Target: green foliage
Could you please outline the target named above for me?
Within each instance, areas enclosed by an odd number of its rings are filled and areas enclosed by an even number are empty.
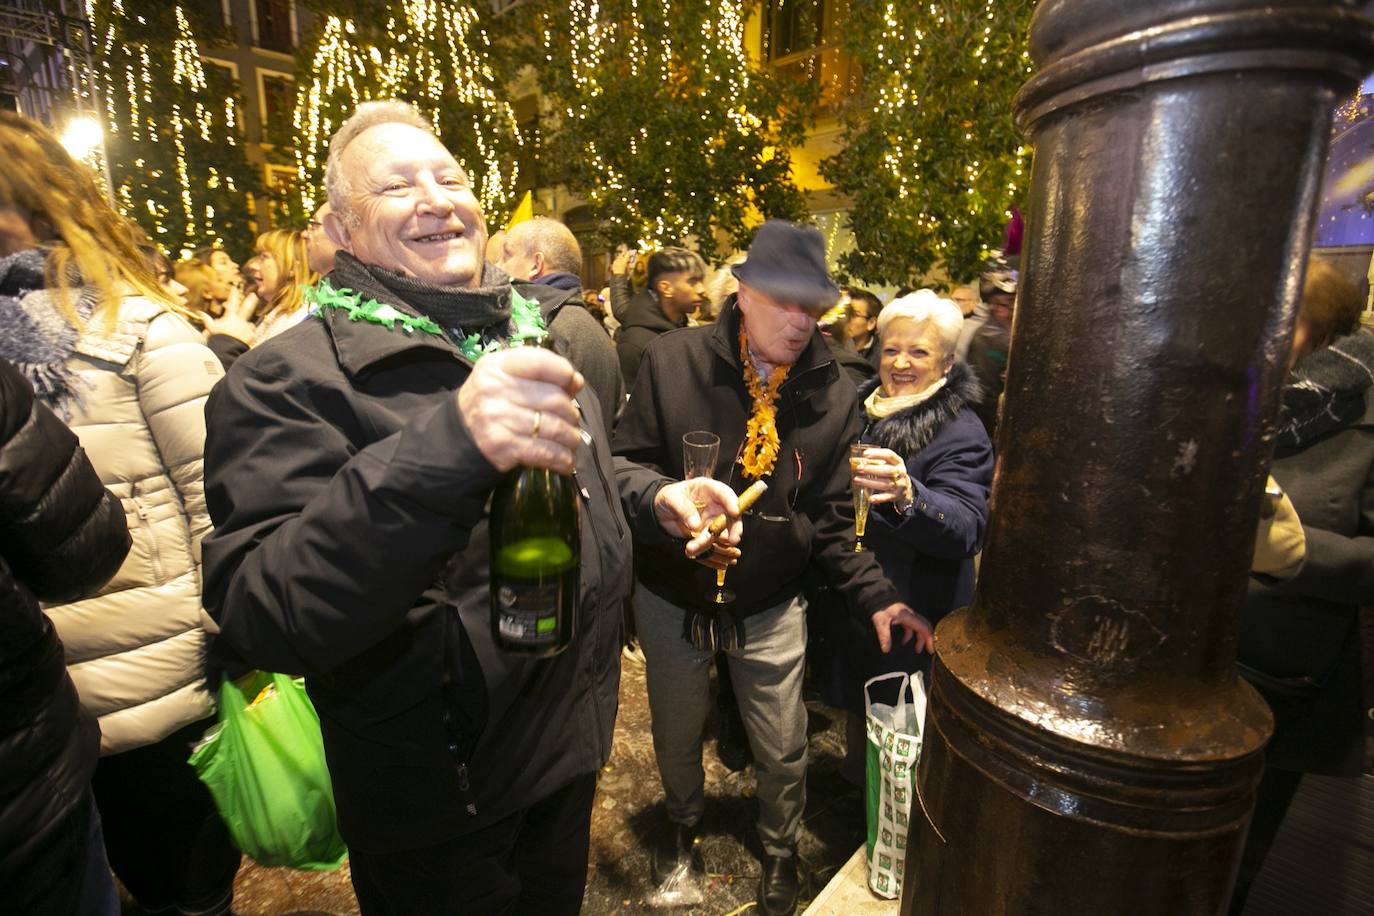
[[[976,275],[989,250],[998,247],[1010,207],[1029,184],[1029,153],[1011,120],[1011,102],[1031,70],[1025,41],[1035,0],[949,0],[932,3],[898,3],[851,0],[844,47],[859,62],[863,76],[859,93],[849,99],[844,113],[845,149],[822,163],[821,174],[853,202],[849,217],[857,248],[841,258],[843,271],[872,284],[910,284],[939,267],[956,283]]]
[[[511,108],[502,95],[503,74],[493,56],[486,32],[472,4],[443,0],[345,0],[333,4],[315,3],[322,20],[314,42],[299,56],[295,140],[306,205],[311,210],[320,199],[329,138],[362,100],[396,98],[412,102],[434,123],[442,140],[471,177],[489,223],[503,223],[514,209],[523,142]],[[358,19],[346,18],[348,13],[360,14]]]
[[[791,178],[790,146],[801,143],[815,92],[756,67],[744,50],[742,20],[757,3],[719,0],[706,3],[660,0],[604,0],[597,7],[582,0],[535,0],[506,17],[520,33],[541,38],[526,49],[548,104],[541,123],[545,183],[560,183],[587,200],[607,243],[666,242],[692,237],[703,256],[713,259],[723,247],[746,246],[753,228],[764,217],[805,218],[805,201]]]
[[[242,108],[236,83],[221,67],[200,68],[198,55],[191,70],[175,66],[179,38],[186,49],[195,19],[178,28],[175,4],[161,0],[134,4],[111,0],[95,0],[93,25],[101,89],[107,105],[105,143],[116,204],[173,257],[203,245],[220,244],[240,253],[252,250],[250,196],[260,191],[260,177],[245,155],[240,113]]]

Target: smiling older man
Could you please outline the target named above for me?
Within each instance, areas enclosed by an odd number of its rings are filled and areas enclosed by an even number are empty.
[[[817,317],[837,303],[839,293],[826,272],[822,234],[813,228],[769,220],[758,230],[745,261],[732,269],[740,285],[713,326],[667,331],[649,345],[615,436],[615,453],[677,478],[683,475],[683,435],[701,429],[720,436],[717,477],[741,488],[752,480],[765,480],[769,488],[747,516],[739,549],[722,546],[714,557],[739,558],[728,577],[737,598],[725,606],[709,601],[717,586],[713,571],[646,541],[636,545],[636,628],[644,651],[655,752],[667,800],[668,821],[652,849],[655,881],[661,883],[694,862],[693,845],[704,809],[701,738],[709,707],[708,667],[716,647],[728,654],[732,682],[756,761],[759,835],[764,854],[758,907],[766,914],[790,914],[800,892],[795,853],[805,804],[806,716],[801,690],[806,647],[805,603],[801,595],[803,574],[814,559],[856,616],[888,651],[895,627],[921,651],[931,643],[930,626],[903,604],[869,552],[854,552],[848,447],[863,429],[855,386],[841,372],[817,330]]]
[[[205,490],[217,530],[205,541],[206,606],[221,625],[220,645],[254,667],[303,675],[319,713],[343,837],[350,847],[352,878],[363,913],[577,913],[582,899],[595,774],[609,753],[617,697],[620,614],[628,590],[630,538],[670,543],[692,555],[713,549],[701,515],[738,514],[733,494],[721,485],[670,483],[659,473],[622,462],[613,469],[599,407],[568,360],[540,348],[499,349],[510,336],[540,333],[527,284],[512,284],[483,257],[487,234],[468,177],[414,109],[393,101],[363,104],[333,138],[327,169],[330,233],[341,246],[333,272],[313,293],[319,315],[253,350],[235,364],[210,403]],[[552,659],[531,660],[501,653],[490,631],[486,504],[502,474],[519,464],[576,474],[582,513],[578,633],[570,648]],[[738,521],[719,542],[737,541]]]

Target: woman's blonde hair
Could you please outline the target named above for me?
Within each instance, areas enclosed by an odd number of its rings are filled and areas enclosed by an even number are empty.
[[[1308,261],[1303,292],[1299,308],[1299,320],[1307,325],[1313,350],[1330,344],[1335,338],[1353,333],[1358,327],[1365,300],[1361,289],[1322,255],[1312,254]]]
[[[188,259],[177,262],[172,268],[175,279],[187,288],[187,308],[201,316],[210,315],[212,299],[209,295],[209,287],[218,281],[218,275],[214,268],[198,260]]]
[[[44,126],[10,111],[0,110],[0,160],[6,164],[0,171],[0,204],[25,214],[36,235],[52,235],[42,243],[48,250],[45,286],[67,293],[57,298],[68,320],[80,325],[75,305],[81,287],[95,287],[101,304],[117,304],[127,287],[187,317],[191,317],[169,299],[137,248],[136,235],[128,221],[114,210],[86,167],[76,162]]]
[[[314,285],[320,277],[309,268],[306,242],[300,231],[276,229],[260,234],[255,241],[255,251],[267,253],[275,261],[279,274],[278,286],[271,301],[264,304],[264,313],[269,315],[273,313],[281,314],[294,312],[302,306],[304,287]]]

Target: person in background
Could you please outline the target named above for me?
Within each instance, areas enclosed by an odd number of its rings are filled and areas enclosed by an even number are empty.
[[[1241,673],[1261,692],[1274,714],[1274,734],[1265,751],[1266,762],[1230,911],[1239,914],[1305,773],[1351,777],[1374,771],[1374,743],[1369,739],[1374,698],[1364,689],[1374,668],[1374,642],[1361,633],[1361,616],[1374,606],[1374,376],[1374,336],[1359,326],[1362,292],[1327,261],[1314,255],[1309,262],[1298,312],[1271,473],[1284,495],[1261,522],[1247,598],[1242,611],[1238,656]]]
[[[876,332],[876,319],[882,307],[880,300],[872,292],[854,287],[848,287],[842,292],[847,300],[847,316],[845,324],[845,336],[851,349],[876,368],[878,361],[878,346]]]
[[[859,386],[866,422],[861,441],[869,445],[864,459],[869,470],[852,481],[871,492],[871,506],[865,539],[902,601],[919,608],[932,626],[972,599],[975,574],[973,556],[979,551],[986,526],[994,459],[992,445],[973,408],[980,400],[979,380],[954,354],[964,319],[955,304],[926,289],[888,303],[876,319],[880,358],[878,377]],[[852,780],[862,783],[865,757],[863,684],[874,676],[897,671],[930,675],[930,656],[897,645],[887,654],[879,652],[869,627],[838,613],[820,622],[829,646],[817,671],[828,701],[848,711],[847,753],[842,772]]]
[[[988,310],[980,298],[978,288],[973,285],[960,285],[951,290],[950,298],[959,308],[964,318],[964,325],[956,350],[956,358],[961,361],[966,360],[969,347],[975,334],[987,322]]]
[[[622,245],[610,263],[608,270],[607,286],[611,315],[615,325],[610,329],[618,336],[619,330],[631,312],[640,310],[652,302],[652,297],[645,285],[645,270],[650,252],[644,253]]]
[[[261,314],[256,323],[243,314],[226,316],[206,322],[209,347],[219,358],[226,369],[251,346],[257,345],[305,319],[309,313],[304,291],[320,279],[310,268],[307,247],[302,233],[286,230],[271,230],[256,237],[254,255],[245,264],[243,270],[255,300],[253,311]]]
[[[0,359],[0,695],[5,701],[0,722],[0,850],[0,882],[6,912],[117,916],[120,907],[106,858],[100,820],[89,783],[99,754],[99,728],[93,716],[81,707],[56,633],[37,601],[70,602],[99,589],[115,574],[131,543],[119,499],[104,488],[74,436],[48,408],[34,398],[30,384],[10,362]],[[10,298],[30,283],[5,240],[0,240],[0,318],[9,339],[34,333]],[[16,217],[7,207],[0,219]]]
[[[570,347],[563,353],[578,367],[601,402],[603,415],[612,426],[624,400],[625,388],[615,347],[598,318],[584,308],[564,309],[567,305],[584,306],[578,272],[581,268],[581,250],[575,237],[563,224],[545,217],[535,217],[516,224],[505,233],[500,260],[495,263],[514,280],[536,284],[543,288],[541,300],[550,310],[550,322],[561,321]],[[596,332],[582,314],[573,314],[585,312],[595,320]]]
[[[989,436],[995,442],[1001,396],[1004,391],[1018,276],[999,254],[990,261],[980,279],[980,295],[987,308],[987,319],[972,337],[967,352],[967,363],[982,384],[984,392],[983,401],[974,408],[984,423]]]
[[[334,259],[338,247],[324,230],[323,224],[330,210],[327,200],[318,207],[302,232],[306,247],[306,260],[310,272],[320,277],[327,275],[333,269]]]
[[[668,331],[688,326],[688,318],[705,300],[705,264],[697,254],[682,248],[665,248],[652,254],[648,260],[646,297],[636,297],[633,306],[625,316],[616,343],[622,376],[628,389],[633,390],[641,359],[646,347],[658,336]]]
[[[546,217],[534,217],[517,224],[507,231],[502,242],[501,256],[496,262],[512,279],[537,283],[568,291],[581,291],[582,253],[577,239],[564,224]]]
[[[624,414],[615,432],[615,454],[679,480],[683,474],[683,435],[705,429],[720,436],[718,477],[740,490],[757,479],[769,485],[747,517],[740,548],[721,548],[697,563],[653,542],[635,541],[635,615],[644,654],[655,754],[666,797],[667,820],[652,842],[654,884],[696,864],[693,850],[705,808],[702,761],[703,732],[709,709],[709,666],[717,649],[728,653],[733,685],[754,754],[763,858],[758,900],[761,913],[793,913],[801,888],[796,852],[806,797],[807,716],[801,693],[807,640],[801,578],[813,558],[821,564],[853,613],[868,623],[886,650],[899,630],[926,649],[931,632],[883,576],[872,553],[853,551],[854,520],[849,492],[848,445],[862,429],[854,385],[843,377],[816,329],[816,321],[840,296],[825,267],[823,237],[816,228],[770,219],[757,231],[745,261],[734,268],[740,287],[714,325],[662,334],[649,344]],[[717,569],[728,567],[735,600],[719,612],[713,602]]]
[[[61,640],[82,705],[100,721],[102,755],[92,781],[111,867],[140,905],[151,912],[228,913],[240,858],[208,792],[186,762],[192,746],[211,724],[212,699],[204,680],[205,634],[201,627],[200,542],[210,528],[201,475],[206,396],[224,373],[183,310],[168,300],[122,222],[85,169],[43,127],[17,115],[0,111],[0,156],[8,163],[0,206],[26,216],[30,234],[27,247],[14,256],[29,266],[28,278],[17,290],[9,318],[32,332],[0,339],[0,354],[23,365],[41,401],[67,420],[104,483],[126,506],[133,547],[114,578],[91,598],[46,607]]]
[[[226,303],[234,296],[233,289],[212,267],[199,261],[189,259],[176,262],[172,267],[174,280],[185,289],[185,304],[187,309],[204,320],[222,317],[226,312]],[[242,303],[242,296],[236,300]]]
[[[599,405],[570,361],[540,347],[500,348],[511,336],[547,332],[557,348],[565,316],[549,324],[526,301],[547,287],[515,282],[485,258],[486,224],[469,178],[418,111],[399,101],[362,103],[331,138],[325,178],[332,210],[325,225],[340,249],[331,275],[318,291],[318,318],[302,323],[244,354],[211,398],[206,495],[217,526],[204,545],[207,608],[220,624],[215,651],[265,670],[303,675],[320,720],[342,836],[349,846],[351,875],[362,913],[578,913],[583,899],[595,778],[609,755],[619,684],[620,618],[628,590],[631,539],[658,539],[692,555],[716,549],[702,517],[731,516],[722,549],[739,539],[738,506],[730,489],[713,481],[681,482],[612,458]],[[491,631],[487,508],[493,488],[517,465],[577,474],[582,522],[578,631],[570,647],[542,660],[501,652]],[[356,297],[381,304],[359,315]]]
[[[216,273],[220,280],[231,287],[244,288],[244,279],[239,265],[225,249],[212,246],[205,246],[193,251],[191,259],[211,267]]]

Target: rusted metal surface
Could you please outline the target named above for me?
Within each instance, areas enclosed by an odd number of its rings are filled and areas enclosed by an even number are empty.
[[[1226,906],[1270,726],[1268,708],[1234,673],[1236,635],[1332,108],[1374,64],[1374,32],[1350,2],[1222,0],[1044,0],[1036,11],[1030,43],[1039,70],[1017,98],[1017,121],[1035,143],[1028,246],[1014,328],[992,499],[993,511],[975,603],[941,623],[907,867],[902,914],[1212,914]]]

